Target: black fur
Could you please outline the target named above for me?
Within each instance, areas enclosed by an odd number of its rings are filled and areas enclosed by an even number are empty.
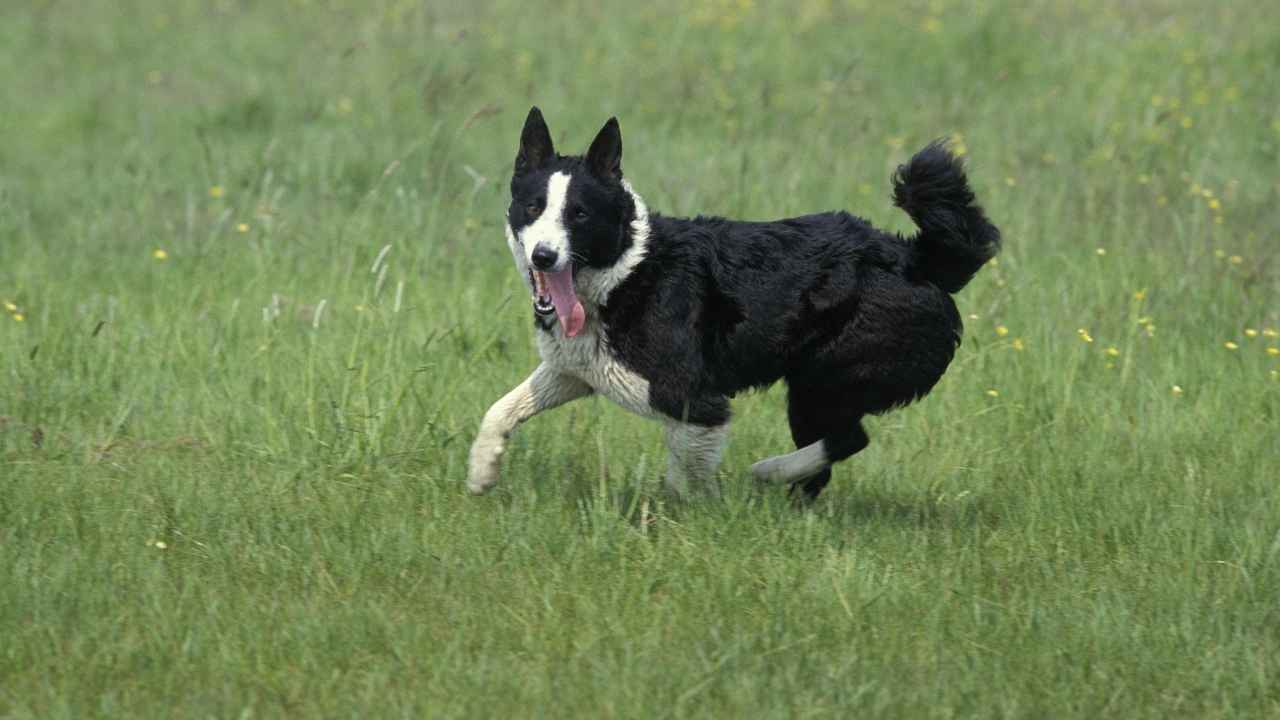
[[[822,440],[830,463],[861,451],[869,443],[860,419],[914,401],[933,388],[953,358],[963,326],[952,297],[999,249],[1000,235],[975,202],[960,162],[938,142],[923,149],[894,174],[894,198],[921,229],[910,239],[878,230],[865,221],[840,211],[769,222],[740,222],[715,217],[677,218],[651,214],[646,256],[598,308],[609,348],[621,362],[650,382],[651,406],[671,417],[702,425],[719,425],[729,420],[729,398],[741,391],[785,380],[788,385],[788,418],[797,448]],[[528,223],[520,209],[546,190],[546,174],[559,168],[573,176],[569,203],[585,207],[591,219],[591,227],[571,228],[571,247],[576,264],[606,268],[630,246],[628,226],[636,210],[621,184],[621,139],[615,119],[606,124],[585,159],[558,156],[540,136],[541,114],[537,114],[528,151],[522,146],[512,187],[511,224]],[[801,483],[803,493],[814,498],[830,480],[830,469]]]
[[[999,231],[987,221],[968,186],[961,163],[948,152],[943,144],[935,141],[915,155],[909,164],[898,168],[893,179],[895,204],[906,212],[922,231],[912,241],[913,252],[908,275],[912,279],[924,279],[952,294],[965,286],[981,266],[997,254],[1000,242]]]

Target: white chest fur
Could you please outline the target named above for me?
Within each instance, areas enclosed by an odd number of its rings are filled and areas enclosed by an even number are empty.
[[[538,350],[545,363],[564,373],[577,377],[588,384],[598,393],[628,410],[647,417],[658,415],[649,402],[649,381],[623,365],[612,355],[597,320],[589,315],[586,326],[576,337],[567,338],[559,324],[554,325],[550,332],[538,331]]]

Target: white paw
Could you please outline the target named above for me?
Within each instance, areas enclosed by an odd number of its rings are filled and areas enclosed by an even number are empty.
[[[480,495],[485,493],[498,482],[501,456],[503,449],[501,445],[485,438],[477,438],[471,449],[467,483],[468,489],[473,495]]]
[[[469,471],[467,485],[469,492],[474,495],[484,494],[498,482],[497,462],[490,465],[486,463],[482,466],[472,465]]]
[[[830,464],[827,460],[823,441],[819,441],[788,454],[771,457],[757,462],[751,466],[751,472],[758,481],[774,483],[779,482],[796,482],[810,477],[826,469]]]
[[[750,467],[750,471],[756,480],[760,482],[771,483],[782,482],[788,479],[785,469],[785,464],[780,457],[773,457],[756,462]]]

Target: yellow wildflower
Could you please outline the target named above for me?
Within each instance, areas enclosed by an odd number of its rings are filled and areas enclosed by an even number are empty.
[[[1025,344],[1021,338],[1015,338],[1012,342],[1011,347],[1016,351],[1023,351],[1025,348]]]
[[[997,336],[1002,337],[1006,336],[1009,332],[1008,327],[1001,325],[995,326],[995,332]]]
[[[216,199],[223,197],[225,191],[223,187],[219,185],[215,185],[210,187],[208,192],[210,197]]]
[[[1253,338],[1257,337],[1259,333],[1256,329],[1252,328],[1246,328],[1243,333],[1248,337]]]
[[[1216,211],[1221,209],[1221,202],[1216,198],[1210,198],[1208,201],[1208,207],[1212,210]]]
[[[1278,332],[1274,329],[1270,328],[1264,328],[1261,334],[1266,337],[1270,337],[1272,338],[1280,336],[1280,332]]]
[[[1134,291],[1133,296],[1134,301],[1141,301],[1145,299],[1147,290],[1145,288],[1140,290]]]
[[[1095,250],[1095,253],[1099,256],[1104,256],[1107,254],[1107,250],[1104,248],[1100,247]]]
[[[247,233],[249,230],[249,224],[242,222],[236,225],[236,230],[241,233]]]
[[[1229,257],[1229,263],[1237,265],[1242,264],[1243,260],[1242,256],[1238,255],[1233,255]]]
[[[1111,357],[1117,357],[1121,355],[1120,351],[1116,347],[1112,346],[1113,347],[1109,347],[1105,350],[1105,354]]]
[[[12,314],[13,319],[17,322],[23,322],[25,319],[25,315],[20,312]]]
[[[152,254],[153,258],[159,261],[163,261],[168,258],[168,254],[165,250],[161,249],[155,249]]]
[[[1274,347],[1268,347],[1266,350],[1267,354],[1273,357],[1280,356],[1280,348]]]
[[[1084,342],[1089,343],[1093,343],[1093,337],[1089,333],[1087,329],[1083,328],[1079,328],[1077,332],[1079,336]]]
[[[1175,396],[1181,396],[1184,391],[1180,386],[1175,384],[1171,388],[1171,393]]]
[[[1194,123],[1193,119],[1187,115],[1183,115],[1180,121],[1181,127],[1185,129],[1189,129],[1193,127]]]
[[[17,308],[16,304],[11,301],[5,301],[4,304],[5,309],[10,312],[16,312],[18,308]]]
[[[999,392],[995,389],[988,389],[985,394],[990,397],[995,398],[999,396]]]
[[[1227,341],[1224,343],[1224,347],[1229,350],[1234,351],[1238,349],[1238,344],[1232,341]]]

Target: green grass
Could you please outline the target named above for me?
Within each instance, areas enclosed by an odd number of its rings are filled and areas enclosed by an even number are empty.
[[[0,9],[0,300],[0,555],[0,717],[236,717],[1273,717],[1280,713],[1280,361],[1265,349],[1280,346],[1280,187],[1280,42],[1261,3],[936,3],[804,2],[782,13],[748,3],[488,3],[198,2],[34,3]],[[502,237],[505,185],[525,111],[541,105],[560,148],[582,150],[608,115],[621,118],[627,174],[654,210],[767,218],[842,207],[896,230],[910,225],[888,202],[890,169],[931,138],[952,135],[967,152],[978,195],[1006,235],[1006,252],[958,296],[967,335],[953,368],[928,399],[871,423],[872,447],[844,465],[814,511],[793,511],[781,491],[752,487],[749,463],[790,448],[780,390],[740,398],[723,472],[724,502],[670,503],[658,489],[664,458],[659,428],[595,399],[531,421],[514,438],[498,491],[479,499],[464,493],[466,451],[484,410],[536,364],[528,306]]]

